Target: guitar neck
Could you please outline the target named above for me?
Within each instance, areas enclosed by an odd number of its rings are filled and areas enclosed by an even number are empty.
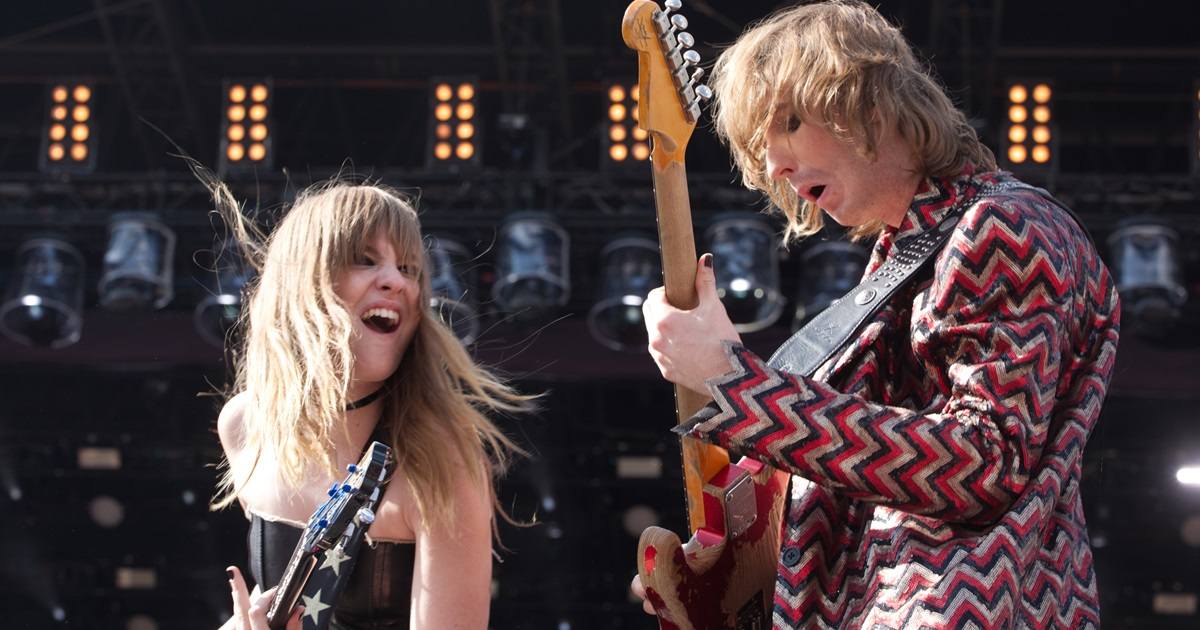
[[[653,166],[653,176],[666,300],[673,306],[682,309],[693,309],[698,302],[695,286],[697,258],[685,167],[680,150],[677,159],[655,159]],[[705,524],[703,505],[703,483],[730,462],[724,449],[686,438],[682,443],[682,458],[690,529],[694,532]],[[675,388],[678,424],[686,421],[709,401],[708,397],[677,384]]]
[[[317,562],[315,555],[307,552],[301,553],[297,550],[290,560],[280,581],[271,605],[267,613],[268,626],[273,630],[284,628],[288,618]]]

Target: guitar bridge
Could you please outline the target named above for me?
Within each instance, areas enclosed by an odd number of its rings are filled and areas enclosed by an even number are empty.
[[[725,493],[726,525],[727,536],[738,537],[751,527],[757,521],[757,509],[753,478],[743,471],[735,482],[729,486]]]

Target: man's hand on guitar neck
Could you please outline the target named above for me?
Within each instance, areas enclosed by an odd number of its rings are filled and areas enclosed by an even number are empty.
[[[254,593],[248,592],[246,583],[237,567],[228,567],[227,571],[233,604],[233,615],[218,630],[269,630],[267,619],[267,612],[270,607],[275,591],[274,587],[261,593],[256,585]],[[304,610],[302,606],[297,606],[288,620],[286,626],[286,630],[301,630],[301,616]]]
[[[729,371],[731,367],[724,348],[724,341],[740,342],[740,338],[716,292],[716,283],[711,254],[705,254],[699,260],[696,276],[698,303],[693,310],[678,310],[667,302],[664,289],[660,287],[651,291],[642,307],[648,332],[650,354],[666,380],[707,395],[706,381]]]

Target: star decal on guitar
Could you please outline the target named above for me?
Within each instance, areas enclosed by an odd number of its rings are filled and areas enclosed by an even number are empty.
[[[311,617],[311,621],[314,625],[318,623],[321,612],[331,607],[321,601],[321,592],[319,589],[314,596],[302,596],[303,604],[305,608],[304,617]]]
[[[334,547],[325,554],[325,558],[318,570],[322,570],[328,568],[332,570],[335,575],[340,576],[340,565],[351,558],[338,547]]]

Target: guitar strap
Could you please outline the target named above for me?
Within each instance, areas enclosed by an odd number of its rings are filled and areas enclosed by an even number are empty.
[[[816,316],[781,345],[768,361],[769,367],[796,375],[811,376],[831,357],[845,347],[864,323],[880,309],[902,287],[914,278],[916,274],[943,246],[963,215],[982,195],[1017,189],[1032,190],[1068,213],[1081,228],[1091,242],[1092,237],[1077,214],[1045,190],[1012,179],[996,185],[982,187],[966,202],[953,209],[935,226],[909,241],[877,270],[865,278],[854,288]]]

